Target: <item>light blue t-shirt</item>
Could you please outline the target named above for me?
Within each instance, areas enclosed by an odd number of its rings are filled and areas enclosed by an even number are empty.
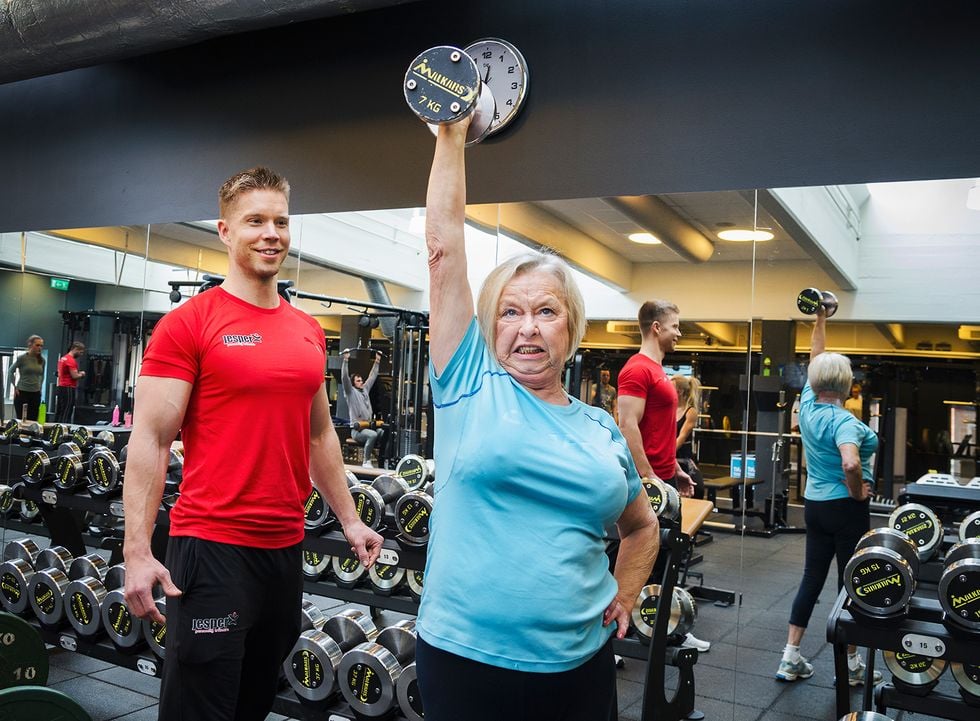
[[[473,320],[455,353],[439,377],[429,368],[435,412],[435,497],[417,630],[428,644],[466,658],[508,669],[536,672],[557,672],[577,667],[603,646],[616,626],[602,627],[602,613],[617,592],[617,583],[609,571],[603,536],[641,491],[640,480],[625,441],[609,413],[574,399],[567,406],[544,403],[511,377],[495,360]]]
[[[807,464],[807,483],[804,496],[807,500],[824,501],[849,497],[844,477],[839,446],[846,443],[854,444],[858,447],[864,481],[874,484],[870,460],[878,445],[878,438],[871,429],[848,411],[834,404],[816,402],[816,395],[808,382],[802,392],[800,400],[799,422]]]

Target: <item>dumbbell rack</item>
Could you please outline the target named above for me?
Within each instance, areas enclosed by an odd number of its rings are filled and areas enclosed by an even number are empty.
[[[842,717],[849,712],[849,691],[846,652],[848,644],[870,648],[866,676],[873,676],[876,650],[906,652],[917,649],[902,644],[911,635],[932,639],[932,643],[940,643],[945,647],[940,657],[948,662],[975,663],[980,642],[980,633],[949,629],[942,621],[943,612],[937,599],[915,595],[911,599],[906,613],[899,619],[874,619],[851,610],[846,592],[842,590],[828,618],[827,639],[833,644],[836,684],[836,717]],[[968,705],[961,697],[945,694],[934,690],[924,697],[902,692],[889,682],[879,686],[875,694],[877,710],[883,714],[888,707],[959,721],[975,721],[980,711]],[[866,684],[863,711],[871,710],[872,685]]]

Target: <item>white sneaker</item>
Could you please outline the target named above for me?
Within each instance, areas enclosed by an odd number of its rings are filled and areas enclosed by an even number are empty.
[[[366,460],[362,463],[362,467],[367,468],[374,468],[374,466],[371,460],[369,459],[367,460]]]
[[[696,649],[701,653],[706,653],[710,650],[711,646],[710,642],[699,639],[690,633],[687,633],[683,642],[681,645],[682,648],[692,648]]]

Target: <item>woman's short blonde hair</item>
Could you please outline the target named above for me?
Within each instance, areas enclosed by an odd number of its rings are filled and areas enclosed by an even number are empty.
[[[825,392],[833,392],[844,398],[849,397],[853,376],[851,362],[847,356],[838,353],[824,352],[811,359],[808,370],[808,381],[814,393]]]
[[[491,271],[482,284],[477,301],[477,320],[485,340],[491,350],[495,347],[496,333],[496,323],[500,298],[506,286],[516,277],[539,270],[551,273],[558,281],[568,321],[569,347],[566,352],[565,360],[571,358],[585,334],[587,323],[583,297],[573,277],[571,267],[560,257],[551,253],[529,251],[517,255],[504,261]]]
[[[674,384],[678,397],[678,405],[684,408],[691,408],[700,409],[701,395],[701,385],[697,378],[692,376],[674,375],[671,379]]]

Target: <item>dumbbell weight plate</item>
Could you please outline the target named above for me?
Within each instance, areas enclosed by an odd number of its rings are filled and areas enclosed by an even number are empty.
[[[38,555],[36,563],[36,567],[40,570],[48,568],[56,568],[67,574],[74,557],[68,549],[59,545],[44,548]]]
[[[0,518],[5,518],[13,514],[16,500],[11,490],[0,491]]]
[[[29,484],[38,485],[44,482],[47,478],[51,469],[52,463],[48,455],[43,449],[36,448],[31,450],[25,455],[23,479]]]
[[[372,589],[377,593],[381,595],[389,595],[395,591],[401,584],[404,580],[406,575],[405,569],[395,565],[376,562],[368,571],[368,576]]]
[[[79,455],[68,454],[60,456],[55,463],[55,475],[53,481],[54,485],[60,490],[69,491],[76,489],[85,484],[84,479],[84,467]]]
[[[448,46],[435,46],[421,53],[411,62],[406,72],[403,85],[405,100],[416,115],[426,123],[445,124],[456,122],[474,111],[481,81],[475,62],[459,48]]]
[[[679,494],[674,487],[658,479],[642,479],[643,486],[646,491],[652,508],[659,518],[670,520],[676,520],[680,517],[681,507]]]
[[[17,558],[23,559],[34,568],[36,564],[36,560],[40,550],[36,543],[30,538],[23,538],[10,541],[5,545],[3,555],[3,562]]]
[[[90,576],[70,581],[65,591],[66,614],[70,624],[81,636],[90,637],[97,636],[102,630],[101,607],[107,595],[106,588],[100,580]]]
[[[334,640],[322,630],[312,629],[302,632],[283,665],[285,676],[296,694],[301,699],[312,702],[318,702],[326,700],[336,691],[335,670],[342,658],[342,651]]]
[[[897,679],[903,683],[913,686],[923,686],[935,683],[946,669],[946,660],[905,652],[883,651],[883,655],[886,666]]]
[[[947,555],[946,565],[938,584],[937,595],[944,612],[944,619],[962,627],[972,630],[980,630],[980,539],[969,539],[969,541],[956,545]]]
[[[15,614],[24,614],[30,606],[29,597],[29,591],[30,581],[35,572],[31,564],[21,558],[14,558],[0,563],[0,601],[7,612]]]
[[[119,489],[122,481],[121,467],[114,453],[108,448],[99,447],[90,452],[88,475],[90,483],[90,490],[93,494],[106,495],[114,492]]]
[[[399,708],[403,716],[410,721],[424,721],[424,712],[420,693],[418,685],[416,665],[415,661],[407,666],[399,677],[396,686],[396,695]]]
[[[421,456],[414,454],[408,454],[400,459],[396,465],[394,474],[407,482],[410,489],[414,490],[423,486],[426,481],[430,480],[432,475],[429,464],[426,459]]]
[[[321,579],[327,572],[331,565],[332,557],[315,551],[308,550],[304,550],[302,566],[304,576],[313,581]]]
[[[109,591],[103,601],[101,608],[102,625],[110,639],[117,648],[124,650],[128,650],[138,647],[144,642],[143,625],[144,621],[131,613],[125,600],[123,587],[118,587]]]
[[[905,533],[916,546],[920,561],[928,561],[938,548],[943,536],[941,523],[935,513],[927,507],[920,504],[911,503],[900,506],[893,511],[889,518],[889,526]]]
[[[40,513],[40,509],[37,503],[31,500],[25,499],[21,501],[21,507],[20,511],[21,519],[28,522],[33,521]]]
[[[71,441],[75,443],[81,450],[87,450],[92,443],[93,440],[91,432],[86,426],[78,426],[73,431],[71,435]]]
[[[952,674],[959,687],[968,694],[974,697],[980,698],[980,664],[968,664],[957,662],[952,662],[950,666]]]
[[[28,596],[30,604],[39,621],[45,625],[53,627],[63,622],[65,618],[64,593],[70,582],[68,575],[57,569],[44,569],[35,573],[31,578],[28,587]]]
[[[657,607],[661,591],[661,586],[657,584],[651,584],[642,588],[630,616],[634,630],[643,637],[652,638],[656,621]],[[673,591],[668,622],[666,631],[667,635],[677,634],[682,635],[688,633],[693,627],[697,614],[696,604],[690,594],[683,589],[675,587]]]
[[[358,645],[344,655],[337,670],[338,682],[342,695],[355,712],[371,717],[384,715],[396,703],[395,690],[398,678],[402,671],[402,667],[395,655],[379,643],[367,642]],[[394,679],[394,682],[383,683],[383,679]]]
[[[881,527],[867,532],[860,538],[855,548],[855,552],[866,548],[883,547],[894,551],[907,561],[911,569],[913,578],[917,578],[919,571],[919,560],[917,548],[908,536],[902,532],[888,527]]]
[[[70,436],[70,430],[68,426],[64,424],[57,423],[51,425],[47,430],[47,439],[50,445],[56,447],[58,446]]]
[[[162,624],[156,621],[147,620],[143,622],[142,627],[144,638],[155,655],[162,659],[165,657],[166,634],[166,623]],[[162,614],[166,615],[166,602],[164,598],[159,598],[155,600],[156,609]]]
[[[404,494],[396,502],[394,510],[396,525],[403,541],[411,545],[422,546],[428,542],[429,534],[429,524],[432,511],[433,500],[430,495],[419,490],[415,490]]]
[[[360,563],[358,559],[351,556],[333,556],[331,560],[331,568],[338,584],[343,586],[352,587],[364,576],[365,572],[364,566]]]
[[[958,533],[960,541],[964,541],[970,538],[980,538],[980,511],[975,511],[964,518],[960,524]]]
[[[14,615],[0,612],[0,689],[26,685],[45,685],[48,679],[49,669],[48,654],[44,643],[37,632],[30,624]],[[0,716],[4,715],[0,705]]]
[[[113,590],[119,588],[123,588],[125,583],[125,563],[119,563],[108,568],[103,579],[103,583],[107,590]]]
[[[313,487],[304,505],[304,524],[307,529],[316,529],[323,525],[330,518],[330,509],[323,497],[316,487]]]
[[[407,570],[406,575],[407,584],[410,594],[414,600],[419,601],[421,598],[424,581],[424,572],[419,570]]]
[[[318,606],[307,599],[303,599],[301,611],[301,631],[317,629],[321,629],[326,621],[326,617]]]
[[[907,605],[915,589],[915,578],[908,562],[897,552],[888,548],[878,546],[859,550],[853,555],[846,565],[844,573],[844,588],[851,602],[864,612],[873,616],[888,616],[901,612]]]
[[[68,569],[68,576],[69,580],[74,580],[82,578],[86,576],[90,576],[100,581],[104,580],[109,569],[108,564],[104,558],[98,554],[94,553],[90,553],[74,559]]]

